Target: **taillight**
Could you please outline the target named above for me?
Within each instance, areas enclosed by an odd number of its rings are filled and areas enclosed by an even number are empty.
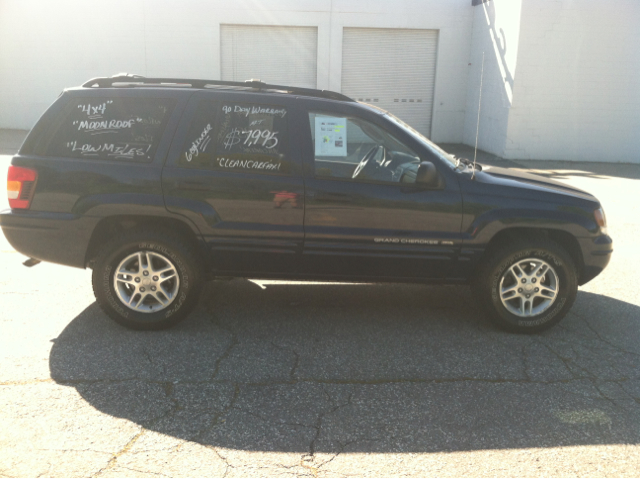
[[[29,209],[37,178],[37,171],[32,169],[10,165],[7,178],[7,193],[10,207],[14,209]]]

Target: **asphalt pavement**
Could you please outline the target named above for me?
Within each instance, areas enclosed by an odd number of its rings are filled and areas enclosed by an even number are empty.
[[[89,271],[42,263],[29,269],[20,264],[26,259],[0,237],[0,477],[43,477],[394,476],[481,477],[509,476],[640,477],[640,254],[636,245],[640,232],[640,165],[508,161],[486,155],[485,161],[515,168],[526,167],[594,193],[604,204],[615,249],[611,265],[598,277],[580,289],[575,306],[559,326],[539,335],[527,336],[504,333],[487,323],[466,287],[371,284],[331,284],[239,280],[207,283],[199,305],[189,319],[169,331],[133,332],[116,325],[97,307],[92,294]],[[0,168],[6,172],[11,150],[5,141]],[[452,145],[448,149],[469,157],[468,148]],[[0,210],[7,207],[5,195],[1,195]]]

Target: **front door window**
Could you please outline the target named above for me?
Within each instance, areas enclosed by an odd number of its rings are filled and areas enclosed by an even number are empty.
[[[416,168],[420,161],[417,154],[386,131],[374,124],[356,117],[336,116],[318,112],[310,112],[309,117],[314,150],[314,166],[315,176],[319,178],[329,178],[362,182],[379,182],[386,183],[415,182],[415,174],[404,174],[410,170]]]

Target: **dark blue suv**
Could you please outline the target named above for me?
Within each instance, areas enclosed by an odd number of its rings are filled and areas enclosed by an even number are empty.
[[[10,167],[8,178],[9,210],[0,213],[0,224],[11,245],[35,261],[48,261],[93,270],[93,285],[98,304],[118,323],[134,329],[163,329],[182,321],[196,302],[201,285],[207,279],[240,277],[302,280],[471,284],[489,317],[501,327],[517,332],[538,332],[560,322],[576,298],[577,287],[597,276],[608,263],[613,249],[600,202],[589,193],[540,177],[455,159],[392,114],[333,92],[269,85],[254,80],[245,83],[199,80],[148,78],[128,75],[90,80],[81,87],[65,90],[34,127]]]

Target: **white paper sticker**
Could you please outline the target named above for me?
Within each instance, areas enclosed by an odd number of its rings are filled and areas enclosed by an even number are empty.
[[[347,157],[347,135],[346,118],[330,117],[325,117],[317,116],[315,119],[315,156],[336,156]]]

